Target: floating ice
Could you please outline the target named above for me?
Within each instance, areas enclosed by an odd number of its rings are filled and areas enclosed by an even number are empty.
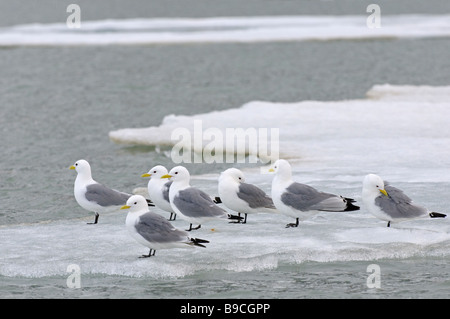
[[[368,16],[287,16],[265,17],[245,17],[187,18],[145,19],[81,21],[81,29],[69,29],[65,23],[17,25],[0,29],[0,46],[37,45],[132,45],[164,43],[168,44],[183,43],[246,42],[279,41],[293,41],[351,39],[390,38],[421,37],[450,37],[450,15],[399,15],[393,16],[383,15],[381,28],[368,28],[367,23]]]
[[[223,132],[224,137],[227,128],[279,129],[279,158],[302,159],[302,170],[326,170],[329,166],[332,174],[342,174],[344,178],[350,178],[356,174],[375,172],[385,177],[388,181],[402,173],[406,173],[407,180],[417,180],[433,182],[450,182],[450,172],[447,168],[450,157],[450,101],[450,87],[408,86],[377,85],[367,92],[367,98],[360,100],[330,101],[306,101],[295,103],[250,102],[239,108],[187,116],[170,115],[164,118],[161,125],[147,128],[120,129],[109,133],[110,139],[117,143],[152,145],[171,147],[180,142],[179,138],[172,139],[172,131],[184,127],[194,139],[195,122],[201,120],[203,133],[212,128]],[[200,145],[204,147],[209,143],[204,133]],[[188,144],[194,147],[194,142]]]
[[[141,259],[137,257],[148,252],[147,248],[136,244],[126,231],[124,224],[125,215],[117,213],[104,216],[102,224],[88,225],[83,220],[75,220],[26,225],[19,225],[0,228],[0,236],[4,239],[2,243],[2,258],[0,262],[0,276],[35,278],[51,276],[61,276],[67,278],[70,274],[67,270],[68,265],[76,265],[80,267],[81,275],[114,275],[134,277],[168,278],[181,277],[209,271],[225,271],[240,272],[257,271],[277,268],[281,264],[297,264],[309,261],[325,262],[340,261],[372,261],[384,258],[407,258],[417,256],[449,256],[450,229],[448,221],[441,223],[433,222],[404,224],[403,228],[389,228],[363,213],[353,214],[325,214],[303,223],[297,229],[285,229],[284,225],[288,220],[278,215],[265,214],[259,215],[244,225],[221,222],[205,224],[194,235],[211,241],[206,249],[177,249],[157,251],[156,257]],[[187,227],[183,221],[172,222],[176,227]]]

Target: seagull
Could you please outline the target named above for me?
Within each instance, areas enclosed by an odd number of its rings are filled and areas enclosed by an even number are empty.
[[[431,212],[426,208],[416,204],[401,190],[389,185],[389,183],[385,182],[378,176],[374,174],[367,174],[363,180],[362,197],[362,201],[370,213],[379,219],[387,221],[387,227],[390,227],[391,222],[399,222],[412,219],[429,217],[434,218],[446,218],[445,214],[435,212]]]
[[[247,214],[253,214],[261,212],[272,213],[278,213],[271,198],[262,190],[256,186],[251,184],[245,183],[245,178],[243,173],[238,169],[234,168],[230,168],[221,173],[219,179],[218,188],[218,192],[223,204],[230,209],[238,212],[238,217],[243,212],[245,216],[243,223],[245,224],[247,220]]]
[[[359,210],[360,207],[352,204],[356,201],[350,198],[346,198],[341,196],[323,192],[321,192],[310,186],[292,181],[292,173],[290,164],[286,160],[280,159],[275,162],[273,167],[268,170],[276,173],[272,183],[272,198],[277,209],[284,214],[296,218],[296,223],[288,223],[285,228],[294,227],[298,227],[299,223],[299,219],[303,221],[322,211],[333,212],[338,212]]]
[[[82,208],[95,213],[95,219],[93,223],[87,223],[90,224],[98,224],[99,213],[103,213],[115,211],[120,209],[120,207],[124,205],[128,199],[132,195],[109,188],[95,181],[92,177],[90,164],[85,160],[82,159],[77,161],[74,165],[70,166],[70,169],[76,170],[77,174],[74,185],[74,193],[76,201]],[[152,207],[151,201],[147,201],[148,205]]]
[[[150,177],[148,184],[148,191],[150,198],[153,202],[155,206],[165,211],[170,213],[169,221],[176,220],[176,214],[173,209],[170,203],[169,198],[169,189],[172,182],[171,180],[161,179],[162,176],[168,174],[168,170],[162,165],[157,165],[152,168],[146,173],[141,176],[144,177]]]
[[[168,221],[160,215],[149,211],[146,199],[140,195],[133,195],[127,200],[126,205],[122,206],[121,209],[129,209],[126,220],[126,227],[132,237],[139,243],[151,249],[147,255],[142,255],[140,258],[150,257],[155,255],[156,250],[176,248],[184,248],[197,246],[205,248],[204,243],[209,243],[209,241],[202,239],[189,237],[187,232],[176,228]]]
[[[172,207],[176,214],[190,223],[189,231],[195,229],[199,229],[204,222],[220,218],[236,219],[240,220],[243,217],[234,216],[229,214],[222,208],[216,205],[209,195],[197,188],[193,187],[189,184],[190,180],[190,175],[187,169],[182,166],[176,166],[170,170],[169,174],[163,175],[162,178],[170,178],[173,182],[169,190],[169,199]],[[194,228],[192,226],[193,223],[198,224],[198,226]]]

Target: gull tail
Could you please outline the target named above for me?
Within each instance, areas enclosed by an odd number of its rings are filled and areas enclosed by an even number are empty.
[[[207,247],[201,244],[203,243],[209,243],[209,241],[207,240],[196,238],[190,238],[190,242],[191,241],[189,244],[191,245],[198,246],[206,248]]]
[[[354,199],[350,198],[344,198],[344,200],[346,204],[346,209],[345,207],[344,211],[353,211],[360,210],[360,207],[356,205],[352,204],[356,202]]]
[[[428,215],[432,218],[445,218],[446,216],[445,214],[434,212],[432,212]]]
[[[151,200],[147,199],[146,199],[148,206],[153,207],[155,206]]]
[[[213,201],[215,204],[219,204],[222,203],[221,198],[216,196],[213,200]]]

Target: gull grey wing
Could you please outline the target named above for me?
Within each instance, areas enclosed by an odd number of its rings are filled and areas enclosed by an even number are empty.
[[[385,185],[385,189],[388,194],[388,196],[383,195],[379,196],[375,199],[375,204],[385,213],[393,218],[405,218],[412,217],[410,218],[426,215],[428,212],[426,208],[418,205],[413,204],[411,199],[400,190],[392,186]]]
[[[189,187],[179,192],[177,196],[174,197],[173,204],[185,215],[191,217],[212,217],[216,216],[219,217],[225,214],[227,212],[215,204],[212,200],[209,195],[200,190],[193,187]]]
[[[107,187],[101,184],[97,183],[93,184],[87,186],[85,195],[86,199],[90,201],[95,202],[99,205],[104,207],[111,206],[125,205],[128,199],[131,195],[114,190]]]
[[[169,202],[169,191],[170,187],[173,182],[174,181],[169,181],[167,182],[163,185],[162,192],[164,200],[167,200],[165,201]]]
[[[399,203],[411,203],[412,201],[412,199],[407,196],[403,191],[397,188],[390,185],[386,182],[385,183],[385,189],[389,196],[394,202]]]
[[[339,196],[327,193],[317,191],[315,188],[304,184],[296,183],[292,183],[284,192],[281,197],[282,202],[286,205],[301,211],[315,210],[324,211],[343,211],[346,207],[346,202]]]
[[[271,208],[275,209],[272,199],[263,191],[259,188],[251,184],[241,183],[238,191],[237,196],[244,201],[248,203],[251,208]]]
[[[182,230],[177,229],[170,224],[165,218],[157,214],[151,212],[147,212],[139,217],[138,221],[135,225],[136,231],[149,242],[158,243],[166,243],[184,241],[188,241],[188,236],[186,232]]]

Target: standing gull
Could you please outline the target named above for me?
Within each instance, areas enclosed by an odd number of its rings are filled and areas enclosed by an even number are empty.
[[[374,174],[367,174],[363,180],[362,197],[362,201],[372,215],[380,219],[388,222],[386,227],[390,227],[391,222],[399,222],[412,219],[429,217],[434,218],[438,217],[443,218],[447,215],[435,212],[430,212],[427,208],[413,203],[412,199],[407,196],[403,191],[392,186],[385,182],[378,176]]]
[[[284,214],[296,218],[296,223],[287,224],[286,227],[298,227],[299,219],[303,221],[322,211],[333,212],[338,212],[359,210],[360,207],[353,205],[354,201],[353,199],[319,191],[312,187],[307,185],[292,181],[292,173],[290,164],[285,160],[280,159],[276,161],[270,171],[275,172],[275,176],[272,183],[272,198],[277,209]]]
[[[148,184],[148,191],[150,198],[153,202],[155,206],[165,211],[170,212],[169,220],[176,220],[176,214],[170,204],[169,197],[169,189],[172,181],[160,178],[165,175],[168,174],[168,170],[162,165],[157,165],[152,168],[146,173],[141,176],[144,177],[150,177]]]
[[[76,201],[82,208],[95,213],[95,219],[93,223],[87,223],[90,224],[97,224],[99,216],[99,213],[104,213],[119,210],[121,206],[123,206],[131,195],[131,194],[124,193],[107,187],[95,181],[92,177],[90,164],[85,160],[79,160],[69,168],[76,170],[77,174],[74,185],[74,193]],[[148,201],[148,205],[152,205],[150,201]]]
[[[246,215],[242,223],[246,223],[247,219],[247,214],[253,214],[262,212],[271,213],[278,213],[271,198],[262,190],[256,186],[246,183],[244,175],[239,169],[234,168],[230,168],[221,173],[219,178],[218,189],[219,195],[223,204],[230,209]]]
[[[217,218],[242,219],[241,217],[233,216],[229,214],[223,209],[215,204],[209,195],[197,188],[190,186],[190,175],[187,169],[182,166],[176,166],[167,174],[161,177],[164,178],[171,178],[173,182],[169,190],[169,199],[172,207],[177,215],[189,222],[190,224],[188,231],[195,229],[199,229],[204,222],[217,219]],[[192,223],[198,224],[198,227],[192,228]]]
[[[150,257],[155,255],[156,250],[176,248],[183,248],[196,246],[205,247],[202,243],[209,243],[209,241],[201,239],[189,237],[187,232],[176,228],[162,216],[149,211],[146,199],[140,195],[132,195],[121,209],[129,209],[126,220],[126,227],[133,238],[139,243],[151,249],[148,255],[143,255],[140,257]]]

